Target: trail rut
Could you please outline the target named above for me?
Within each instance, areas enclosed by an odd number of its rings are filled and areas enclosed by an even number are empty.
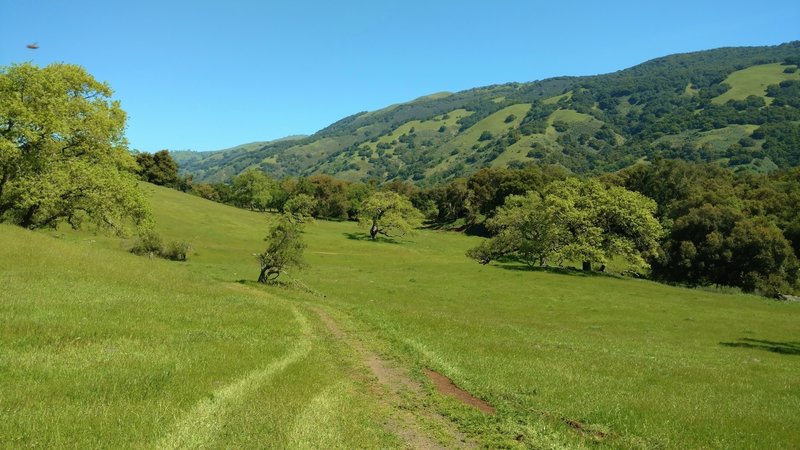
[[[425,406],[424,391],[421,385],[408,375],[406,370],[391,363],[367,348],[358,340],[349,336],[325,311],[313,305],[311,309],[318,315],[333,337],[347,345],[354,350],[362,362],[370,371],[386,394],[380,398],[396,411],[396,415],[388,420],[385,425],[388,431],[402,438],[410,448],[421,449],[441,449],[454,447],[463,448],[476,448],[477,444],[460,432],[451,421]],[[426,420],[436,423],[447,435],[448,445],[443,444],[423,431],[425,427],[420,421],[420,415]],[[412,404],[411,410],[408,403]]]

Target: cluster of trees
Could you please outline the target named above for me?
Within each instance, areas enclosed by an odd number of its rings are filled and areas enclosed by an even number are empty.
[[[796,168],[769,176],[747,173],[735,174],[718,166],[707,164],[693,164],[672,160],[656,160],[652,164],[635,166],[607,177],[616,183],[654,199],[657,204],[657,215],[667,232],[662,241],[659,256],[650,260],[654,279],[693,285],[718,285],[737,286],[746,291],[760,291],[768,296],[798,288],[798,257],[800,250],[800,171]]]
[[[548,184],[540,191],[532,190],[523,195],[510,195],[487,224],[494,237],[468,252],[469,256],[484,264],[499,257],[512,257],[523,261],[530,266],[537,264],[543,267],[550,260],[560,266],[565,262],[580,261],[584,270],[591,270],[593,263],[605,264],[608,260],[616,256],[624,257],[632,266],[640,269],[648,266],[646,260],[658,255],[658,241],[662,232],[661,226],[654,216],[656,205],[654,201],[642,195],[617,186],[605,186],[597,180],[569,179]]]
[[[467,254],[483,264],[498,258],[515,259],[532,266],[576,263],[587,269],[602,267],[612,258],[623,258],[632,269],[661,281],[691,285],[726,285],[770,295],[797,290],[800,244],[800,168],[772,175],[738,174],[717,165],[692,164],[680,161],[659,159],[649,164],[642,164],[597,178],[579,179],[557,166],[534,166],[517,169],[483,169],[466,178],[456,179],[425,190],[403,180],[377,184],[349,183],[325,176],[268,181],[276,201],[270,208],[289,214],[358,220],[371,238],[399,236],[422,224],[423,219],[432,224],[455,223],[491,238]],[[338,216],[322,214],[338,210]]]
[[[0,222],[10,222],[29,228],[52,227],[65,222],[76,228],[87,224],[125,234],[130,224],[143,224],[152,219],[144,197],[138,188],[136,178],[137,163],[128,151],[124,133],[126,116],[119,103],[111,99],[112,92],[109,86],[96,80],[78,65],[55,64],[42,68],[27,63],[0,68]]]
[[[153,154],[145,152],[136,154],[136,161],[138,165],[136,172],[142,180],[150,183],[175,189],[185,192],[190,191],[192,184],[192,175],[180,176],[178,172],[178,165],[171,155],[168,150],[161,150]]]
[[[311,216],[313,209],[308,207],[313,199],[305,194],[300,194],[287,200],[284,210],[270,228],[266,238],[267,248],[257,256],[260,266],[259,283],[272,283],[289,267],[304,267],[302,256],[305,246],[302,237],[303,225]],[[360,203],[359,222],[368,232],[371,239],[376,240],[379,235],[391,238],[402,236],[421,226],[422,216],[404,195],[388,190],[374,191]]]

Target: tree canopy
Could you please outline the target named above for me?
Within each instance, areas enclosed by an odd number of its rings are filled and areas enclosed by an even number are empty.
[[[139,153],[136,157],[136,162],[140,165],[139,173],[140,177],[145,181],[158,185],[172,187],[176,187],[179,181],[178,170],[178,166],[167,150],[161,150],[152,155],[148,153]]]
[[[271,227],[266,238],[267,248],[256,257],[260,264],[259,283],[267,283],[273,281],[286,271],[287,266],[302,267],[303,263],[302,256],[305,246],[302,237],[302,225],[287,215],[281,215]]]
[[[359,223],[369,230],[370,236],[374,241],[380,235],[391,237],[401,236],[411,231],[422,224],[422,215],[411,203],[407,198],[393,191],[379,191],[372,194],[363,204],[360,210]]]
[[[149,220],[149,212],[144,197],[138,188],[134,172],[137,166],[129,152],[124,134],[126,116],[118,101],[111,100],[112,91],[108,85],[97,81],[80,66],[65,64],[55,64],[42,68],[26,63],[0,69],[0,221],[8,221],[30,228],[54,226],[65,220],[75,227],[87,222],[122,233],[129,222],[139,223]]]
[[[549,184],[542,193],[532,191],[524,195],[510,195],[487,225],[497,235],[479,247],[469,251],[468,255],[482,262],[501,256],[515,257],[531,265],[545,265],[549,260],[559,264],[570,261],[582,262],[585,269],[590,268],[592,263],[603,263],[615,256],[621,256],[634,266],[643,267],[647,265],[646,259],[657,255],[661,226],[655,218],[656,203],[642,195],[619,187],[607,187],[598,181],[571,178]]]

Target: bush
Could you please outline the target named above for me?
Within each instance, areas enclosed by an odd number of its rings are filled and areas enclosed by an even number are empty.
[[[131,249],[132,253],[142,256],[148,256],[151,258],[155,256],[175,261],[186,261],[191,248],[190,244],[185,241],[172,241],[165,248],[163,240],[159,234],[152,230],[146,230],[141,232],[134,245]]]
[[[489,131],[483,131],[478,140],[481,141],[485,141],[493,139],[493,134]]]
[[[187,255],[191,249],[191,247],[189,243],[185,241],[171,241],[161,255],[162,257],[170,260],[177,261],[187,261]]]
[[[131,252],[137,255],[144,256],[142,255],[156,256],[160,256],[163,251],[163,240],[154,230],[146,230],[141,232],[134,245],[131,249]]]

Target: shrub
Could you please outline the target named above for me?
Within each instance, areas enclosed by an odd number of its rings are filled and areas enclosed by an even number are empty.
[[[134,245],[131,249],[131,252],[137,255],[144,256],[142,255],[156,256],[160,256],[163,251],[163,240],[154,230],[145,230],[140,233]]]
[[[185,241],[172,241],[165,248],[163,240],[159,234],[152,230],[144,230],[140,234],[130,251],[137,255],[143,256],[147,255],[151,258],[155,256],[175,261],[186,261],[191,248],[190,244]]]
[[[187,255],[191,249],[191,247],[189,243],[185,241],[171,241],[163,252],[161,256],[164,258],[175,261],[187,261]]]

